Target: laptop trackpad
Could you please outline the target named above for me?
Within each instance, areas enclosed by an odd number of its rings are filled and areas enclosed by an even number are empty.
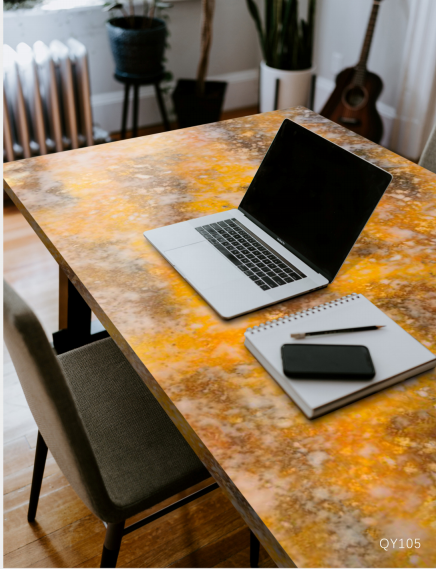
[[[205,289],[225,283],[229,281],[244,277],[243,273],[237,268],[211,245],[205,241],[182,247],[165,252],[165,255],[178,271],[193,284],[196,288]]]

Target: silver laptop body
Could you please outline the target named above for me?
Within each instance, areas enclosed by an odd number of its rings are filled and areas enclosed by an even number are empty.
[[[284,300],[327,286],[334,278],[392,178],[387,172],[286,118],[238,208],[144,232],[145,236],[164,257],[216,311],[223,319],[229,319]],[[318,152],[319,159],[312,155]],[[335,175],[340,184],[335,184]],[[294,164],[290,158],[295,155]]]

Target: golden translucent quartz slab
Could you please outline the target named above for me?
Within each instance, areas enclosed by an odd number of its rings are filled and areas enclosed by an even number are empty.
[[[427,373],[315,420],[307,420],[243,345],[245,328],[355,292],[364,294],[425,346],[436,353],[436,176],[414,164],[301,107],[5,164],[4,172],[8,193],[222,487],[279,566],[382,567],[436,567],[436,374]],[[223,321],[143,237],[146,230],[237,207],[281,123],[286,116],[391,172],[395,178],[333,283],[326,289],[229,321]]]

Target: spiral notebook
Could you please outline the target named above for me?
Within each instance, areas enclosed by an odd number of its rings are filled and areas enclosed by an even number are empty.
[[[245,333],[245,345],[282,388],[309,418],[314,418],[399,382],[436,367],[436,356],[432,353],[362,295],[352,294],[331,302],[247,329]],[[375,377],[371,380],[358,381],[354,380],[301,380],[287,378],[283,372],[281,353],[281,345],[294,342],[301,342],[321,344],[340,344],[363,345],[369,349],[376,372]],[[308,332],[365,326],[384,325],[380,330],[319,336],[303,340],[295,340],[290,337],[291,332]]]

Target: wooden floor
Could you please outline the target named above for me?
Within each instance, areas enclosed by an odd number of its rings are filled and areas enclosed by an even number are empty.
[[[30,525],[26,518],[37,433],[37,428],[26,402],[7,350],[4,347],[4,567],[98,567],[105,529],[102,523],[84,505],[71,488],[50,454],[46,466],[36,521]],[[239,515],[220,489],[123,538],[117,567],[249,567],[249,530]],[[35,310],[48,335],[57,329],[58,277],[58,266],[18,211],[13,206],[5,208],[4,221],[4,276]],[[262,547],[260,567],[276,567]]]
[[[253,115],[259,113],[258,106],[254,106],[250,107],[228,111],[222,112],[221,120],[227,120],[240,117]],[[138,128],[138,136],[144,136],[159,133],[164,131],[164,128],[162,124],[158,124],[147,127]],[[115,133],[111,133],[111,138],[115,141],[120,139],[120,131]],[[175,129],[179,127],[174,121],[171,125],[171,129]],[[131,130],[126,132],[126,138],[130,138],[132,134]]]

